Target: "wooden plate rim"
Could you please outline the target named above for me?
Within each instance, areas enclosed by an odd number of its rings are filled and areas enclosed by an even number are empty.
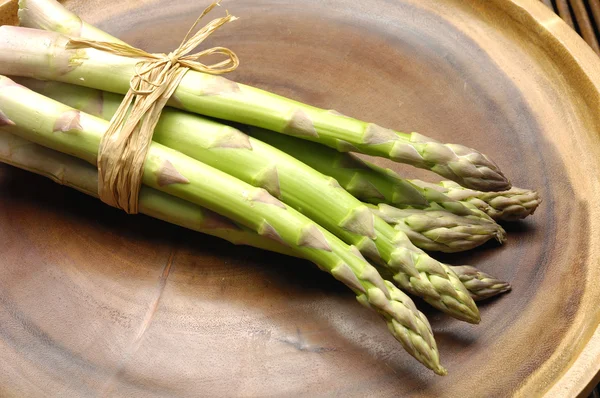
[[[586,86],[586,91],[600,96],[600,59],[578,34],[573,30],[557,15],[541,2],[534,0],[493,0],[496,6],[500,7],[513,21],[540,38],[539,43],[548,53],[560,55],[557,59],[570,70],[577,69],[581,76],[585,76],[588,80],[579,84]],[[598,325],[588,341],[573,361],[571,365],[546,393],[546,397],[561,397],[570,396],[587,397],[591,391],[600,381],[600,325]],[[535,381],[541,372],[537,371],[532,374],[519,391],[518,395],[525,395],[526,386]],[[550,364],[560,354],[558,350],[547,360],[545,365]]]

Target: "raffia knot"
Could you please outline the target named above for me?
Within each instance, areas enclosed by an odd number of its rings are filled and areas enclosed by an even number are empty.
[[[168,54],[168,58],[171,64],[173,65],[177,63],[178,63],[179,57],[176,53],[172,52]]]
[[[151,143],[153,133],[161,112],[168,100],[173,94],[188,70],[218,75],[234,71],[239,65],[239,60],[235,53],[225,47],[216,47],[189,54],[219,27],[238,18],[228,14],[224,17],[214,19],[190,37],[192,32],[203,17],[219,4],[220,0],[206,8],[191,27],[178,48],[167,54],[155,54],[124,44],[78,39],[74,38],[69,40],[66,48],[92,48],[121,56],[141,59],[135,66],[128,91],[112,119],[100,143],[97,165],[99,173],[98,184],[100,199],[110,205],[121,209],[133,215],[138,212],[138,198],[143,176],[145,159]],[[199,60],[210,55],[223,55],[225,60],[206,65]]]

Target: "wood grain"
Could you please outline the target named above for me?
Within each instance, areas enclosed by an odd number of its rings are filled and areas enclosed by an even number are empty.
[[[600,160],[600,59],[563,21],[538,0],[375,0],[368,3],[349,0],[319,1],[236,0],[226,7],[241,20],[212,36],[206,46],[217,44],[233,48],[242,60],[242,66],[231,78],[304,101],[389,126],[475,147],[492,155],[516,185],[539,189],[545,202],[532,219],[507,227],[510,241],[502,248],[491,246],[467,254],[442,257],[450,263],[471,263],[514,284],[512,293],[482,306],[482,324],[473,327],[447,318],[418,303],[430,317],[449,375],[443,378],[431,375],[406,355],[373,315],[361,308],[342,286],[307,263],[248,248],[241,248],[139,216],[129,216],[47,181],[6,166],[0,166],[0,358],[0,396],[228,397],[233,396],[409,396],[428,397],[573,396],[583,392],[600,367],[600,242],[599,166]],[[145,1],[66,1],[88,21],[150,52],[174,48],[205,4],[180,0]],[[396,165],[392,166],[403,174],[433,180],[435,176]]]
[[[569,4],[568,0],[555,0],[556,7],[557,11],[560,16],[571,28],[576,29],[575,25],[569,5]]]
[[[551,9],[559,14],[571,28],[575,29],[598,55],[600,55],[600,0],[539,0]],[[573,18],[572,13],[575,17]]]
[[[571,0],[571,5],[576,18],[579,29],[580,34],[584,39],[596,53],[600,54],[600,46],[598,42],[592,21],[588,13],[585,5],[583,0]]]
[[[594,22],[594,23],[599,36],[600,34],[600,0],[589,0],[588,5],[591,11],[591,16]]]
[[[18,5],[17,1],[9,0],[0,0],[0,25],[6,25],[4,24],[12,25],[18,23],[17,15]]]

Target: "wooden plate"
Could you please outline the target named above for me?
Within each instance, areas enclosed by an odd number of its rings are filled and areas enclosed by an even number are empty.
[[[444,256],[448,262],[473,264],[513,283],[513,292],[481,307],[482,323],[475,327],[449,319],[420,304],[430,316],[449,375],[441,378],[423,369],[399,347],[376,316],[358,305],[346,288],[305,262],[229,244],[140,216],[128,216],[42,178],[5,166],[0,167],[0,396],[228,397],[233,396],[446,396],[450,397],[537,396],[573,396],[584,392],[600,368],[600,203],[600,61],[582,40],[540,2],[532,0],[334,0],[237,0],[225,4],[240,20],[216,33],[206,45],[221,44],[236,50],[243,65],[231,78],[294,98],[399,129],[414,131],[479,148],[494,157],[516,185],[539,189],[545,202],[533,218],[507,227],[510,240],[504,247],[489,246],[463,256]],[[137,46],[153,51],[167,51],[175,47],[206,3],[183,0],[129,1],[73,0],[65,3],[87,20]],[[394,166],[407,175],[432,179],[436,176]],[[4,18],[15,12],[10,5],[4,9]]]

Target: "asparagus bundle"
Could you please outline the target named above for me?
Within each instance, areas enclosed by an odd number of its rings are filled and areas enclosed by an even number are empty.
[[[192,230],[226,240],[235,245],[245,245],[290,256],[298,256],[298,253],[280,242],[270,239],[205,208],[148,187],[142,187],[140,194],[140,212],[149,216]],[[28,141],[0,129],[0,161],[49,178],[55,182],[75,189],[88,195],[97,197],[97,183],[98,173],[96,168],[79,159]],[[470,266],[450,266],[469,291],[474,300],[480,301],[508,291],[511,285],[499,280]]]
[[[375,268],[368,263],[353,246],[349,246],[311,220],[287,206],[263,189],[254,187],[165,146],[152,142],[144,165],[143,184],[150,187],[210,209],[254,230],[259,234],[287,245],[300,256],[313,262],[355,291],[359,303],[375,310],[386,320],[389,330],[411,355],[438,374],[446,374],[445,369],[440,365],[437,347],[429,324],[424,315],[417,310],[412,300],[388,281],[383,280]],[[100,140],[109,123],[35,93],[5,77],[0,76],[0,125],[7,131],[44,146],[77,157],[95,165]]]
[[[458,144],[443,144],[417,133],[402,133],[341,115],[336,112],[320,109],[255,88],[230,81],[222,77],[190,71],[184,77],[169,104],[175,107],[217,118],[256,126],[319,143],[341,151],[359,151],[366,154],[384,157],[433,171],[466,187],[488,191],[497,191],[509,189],[510,183],[495,164],[484,155],[473,149]],[[44,63],[43,74],[35,73],[40,78],[66,82],[123,94],[127,92],[137,61],[131,58],[121,57],[81,46],[77,50],[66,47],[67,41],[65,36],[46,37],[46,46],[39,46],[37,39],[30,43],[33,47],[21,47],[20,51],[27,55],[30,66],[50,56],[65,61],[50,65]],[[52,0],[20,0],[19,15],[22,26],[52,30],[91,39],[114,43],[117,39],[90,26]],[[17,71],[4,69],[3,74],[15,75]],[[29,70],[20,72],[32,77]]]
[[[231,127],[194,115],[166,109],[162,114],[153,137],[154,141],[181,152],[193,158],[253,185],[264,188],[273,195],[323,226],[349,244],[355,245],[363,254],[377,263],[381,263],[391,271],[394,279],[404,289],[423,298],[433,306],[459,319],[474,323],[479,323],[479,313],[473,301],[457,276],[444,264],[438,262],[412,245],[404,230],[396,230],[380,218],[373,215],[369,208],[338,185],[335,180],[318,172],[292,157]],[[110,120],[122,99],[117,95],[71,85],[51,83],[36,83],[29,80],[24,83],[37,87],[37,91],[81,110],[86,110]],[[448,232],[448,239],[437,246],[452,247],[450,243],[455,236]],[[413,236],[422,236],[419,242],[429,241],[422,233],[427,231],[422,228]],[[427,217],[422,214],[420,224],[428,224]],[[431,228],[434,234],[439,233],[440,229]]]
[[[188,70],[169,102],[170,106],[252,126],[228,126],[190,114],[165,108],[156,129],[145,163],[139,206],[142,213],[232,241],[310,260],[352,289],[360,303],[375,310],[385,319],[392,334],[408,352],[438,374],[444,374],[430,326],[411,301],[363,258],[362,253],[375,262],[382,274],[395,281],[402,289],[420,296],[434,306],[459,319],[477,323],[480,315],[473,301],[510,290],[510,286],[470,266],[452,267],[434,260],[417,247],[448,252],[470,249],[494,237],[502,243],[506,232],[492,219],[513,220],[532,214],[540,201],[536,192],[513,188],[494,163],[479,152],[459,145],[441,143],[416,133],[404,134],[313,107],[212,75]],[[118,95],[62,84],[25,82],[58,102],[34,93],[6,78],[0,76],[0,128],[20,136],[0,132],[0,160],[44,175],[95,196],[98,174],[94,168],[69,154],[95,165],[100,139],[109,124],[88,114],[110,119],[121,100]],[[0,27],[0,73],[54,80],[122,94],[126,92],[138,60],[95,50],[93,44],[74,41],[57,33],[10,27]],[[96,40],[123,42],[87,24],[52,0],[20,0],[19,17],[23,25]],[[433,171],[461,183],[443,182],[439,185],[407,180],[344,152],[349,151],[385,157]],[[264,131],[263,127],[285,135]],[[251,138],[239,130],[251,132]]]

